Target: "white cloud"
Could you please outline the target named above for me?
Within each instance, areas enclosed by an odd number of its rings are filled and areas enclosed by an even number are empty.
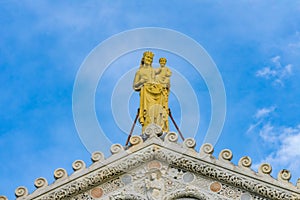
[[[274,111],[276,107],[274,106],[273,106],[269,108],[263,108],[258,110],[255,115],[255,118],[258,119],[268,116],[270,113],[274,112]]]
[[[255,120],[257,120],[256,122],[250,125],[246,132],[248,134],[258,129],[260,126],[261,130],[264,125],[265,119],[269,116],[274,112],[276,108],[275,106],[270,106],[272,107],[258,109],[255,115],[254,116]],[[264,132],[260,133],[264,135],[268,129],[267,125],[264,129]]]
[[[273,129],[275,129],[274,126],[269,123],[265,124],[264,124],[259,132],[260,137],[265,141],[273,143],[276,142],[277,134],[277,132]]]
[[[254,124],[251,124],[248,129],[247,128],[246,134],[248,134],[254,131],[262,122],[263,121],[260,121]]]
[[[290,158],[296,156],[300,156],[299,146],[300,142],[300,130],[298,129],[296,129],[294,134],[289,135],[285,136],[284,137],[282,141],[282,147],[277,153],[278,157],[283,158],[285,157]]]
[[[261,69],[256,72],[256,77],[260,77],[272,81],[272,84],[277,85],[284,86],[284,80],[293,74],[292,68],[293,68],[292,64],[288,64],[284,66],[281,64],[280,60],[280,56],[276,56],[270,59],[271,63],[271,67],[269,66],[265,67]]]
[[[293,65],[289,64],[285,66],[283,72],[283,74],[281,75],[286,76],[292,75],[292,66]]]
[[[275,64],[276,67],[280,67],[281,66],[280,61],[280,56],[276,56],[272,58],[271,57],[271,61]]]
[[[256,76],[261,77],[268,79],[269,79],[276,76],[278,72],[274,70],[270,69],[270,67],[266,67],[262,69],[257,71],[256,74]]]
[[[300,42],[300,32],[298,31],[296,31],[292,38],[289,42],[287,46],[288,46],[288,49],[290,53],[294,53],[299,54]]]
[[[259,109],[254,116],[254,119],[259,122],[256,122],[250,125],[246,133],[258,133],[259,138],[263,141],[266,146],[266,148],[270,148],[270,153],[266,154],[258,163],[254,163],[253,168],[256,169],[260,166],[261,163],[270,163],[272,167],[274,172],[278,173],[281,169],[285,168],[292,172],[294,177],[300,177],[300,173],[299,169],[300,163],[300,150],[299,146],[300,142],[300,125],[295,126],[291,126],[277,125],[271,122],[272,116],[275,110],[275,106],[271,106],[273,107]]]
[[[289,127],[283,128],[283,130],[279,135],[279,137],[277,137],[277,142],[279,143],[278,147],[276,144],[276,150],[272,153],[271,153],[262,161],[265,162],[270,163],[275,170],[278,171],[283,167],[287,169],[292,172],[295,177],[300,177],[299,167],[300,165],[300,152],[299,148],[300,140],[300,130],[299,126],[295,127]],[[281,129],[276,129],[279,130]]]
[[[299,48],[300,48],[300,42],[292,42],[294,43],[290,43],[289,42],[288,47],[292,48],[296,48],[294,49]]]

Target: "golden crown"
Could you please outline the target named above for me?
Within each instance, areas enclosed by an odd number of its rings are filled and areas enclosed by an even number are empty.
[[[159,59],[159,62],[163,61],[167,62],[167,59],[163,57]]]
[[[149,51],[147,51],[143,53],[143,57],[145,57],[147,55],[151,57],[152,59],[154,56],[153,52]]]

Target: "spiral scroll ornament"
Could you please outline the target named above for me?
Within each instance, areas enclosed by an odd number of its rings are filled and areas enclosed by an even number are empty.
[[[266,163],[262,163],[264,164],[261,164],[258,170],[259,173],[262,174],[270,174],[272,172],[272,168],[270,164]]]
[[[67,177],[67,173],[65,169],[61,168],[59,168],[55,170],[54,173],[54,177],[56,180],[61,179]]]
[[[178,140],[178,135],[174,132],[170,132],[166,135],[165,139],[170,142],[177,142]]]
[[[214,150],[213,145],[208,143],[206,143],[202,145],[200,151],[202,154],[209,154],[209,155],[213,154]]]
[[[196,146],[196,142],[195,139],[191,138],[186,138],[183,143],[184,147],[189,148],[194,148]]]
[[[95,162],[104,161],[105,158],[103,153],[98,151],[94,152],[93,151],[91,158],[92,161]]]
[[[77,160],[73,162],[72,167],[74,171],[78,171],[84,169],[86,166],[84,162],[85,161],[79,160]]]
[[[240,159],[238,163],[238,166],[243,167],[250,168],[252,164],[252,161],[250,157],[249,156],[245,156],[241,158]]]
[[[285,169],[281,170],[278,174],[278,180],[284,182],[289,182],[290,178],[291,180],[291,175],[290,171],[289,171]]]
[[[162,133],[162,129],[161,127],[157,125],[152,123],[153,124],[148,125],[145,130],[145,135],[149,136],[147,137],[154,136],[160,136]]]
[[[40,188],[44,187],[48,185],[48,183],[46,179],[42,177],[39,177],[41,178],[37,178],[34,183],[34,184],[36,188]]]
[[[143,139],[139,136],[135,135],[136,136],[132,136],[130,139],[130,143],[133,145],[137,145],[143,143]]]
[[[232,152],[230,151],[232,150],[226,149],[225,149],[221,151],[219,155],[219,160],[227,161],[231,161],[231,160],[233,156]]]
[[[26,187],[21,186],[19,187],[15,190],[15,196],[18,197],[23,197],[28,195],[28,191]]]
[[[0,200],[8,200],[7,197],[3,196],[0,196]]]
[[[112,154],[116,154],[121,152],[125,150],[124,149],[122,145],[120,144],[113,144],[110,149],[110,150]]]

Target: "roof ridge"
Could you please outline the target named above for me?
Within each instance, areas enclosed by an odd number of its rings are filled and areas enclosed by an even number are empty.
[[[34,183],[36,190],[29,195],[27,188],[23,186],[18,187],[15,191],[16,199],[31,199],[38,198],[62,186],[78,179],[88,174],[99,173],[96,171],[127,157],[134,157],[136,152],[144,151],[148,151],[153,158],[147,158],[150,159],[169,159],[166,154],[172,152],[176,153],[183,156],[188,157],[195,163],[199,162],[206,163],[218,170],[224,170],[229,174],[236,174],[250,179],[254,182],[256,181],[265,183],[271,187],[273,187],[295,194],[293,197],[297,196],[300,200],[300,178],[295,186],[290,182],[291,174],[288,170],[284,169],[279,172],[276,180],[271,176],[272,168],[270,164],[266,163],[261,164],[257,173],[251,169],[252,162],[250,156],[245,156],[239,159],[237,166],[231,162],[233,155],[229,149],[224,149],[219,153],[218,158],[213,156],[214,149],[212,145],[207,143],[202,145],[199,152],[195,151],[196,141],[192,138],[187,138],[181,143],[178,142],[178,135],[174,132],[170,132],[159,137],[155,132],[151,132],[145,137],[135,135],[130,138],[130,146],[125,147],[120,144],[113,144],[110,149],[112,155],[105,159],[104,154],[98,151],[93,153],[91,156],[92,164],[87,167],[83,160],[77,160],[73,162],[72,167],[74,171],[72,174],[68,175],[66,170],[62,168],[59,168],[54,171],[54,175],[55,181],[49,185],[47,180],[42,177],[37,178]],[[179,163],[174,163],[171,159],[170,164],[182,167],[189,167]],[[240,183],[235,183],[234,180],[222,180],[225,181],[231,181],[231,184],[241,187]],[[6,196],[0,196],[0,200],[7,200]]]

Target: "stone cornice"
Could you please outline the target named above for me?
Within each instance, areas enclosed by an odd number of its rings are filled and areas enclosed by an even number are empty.
[[[174,133],[169,133],[161,139],[155,135],[149,135],[149,138],[144,142],[142,138],[138,136],[133,136],[130,141],[132,145],[126,150],[119,144],[112,145],[111,150],[112,154],[109,158],[105,159],[102,153],[96,151],[92,156],[93,164],[87,168],[83,161],[78,160],[73,163],[73,168],[75,172],[69,177],[64,169],[57,169],[54,174],[56,181],[50,186],[44,178],[38,178],[35,183],[37,190],[28,195],[27,189],[24,187],[17,188],[16,193],[17,199],[38,199],[47,200],[68,198],[88,190],[100,184],[115,178],[132,170],[143,164],[152,160],[159,160],[177,168],[183,169],[205,177],[219,181],[247,191],[256,195],[270,199],[300,199],[300,189],[288,182],[289,171],[281,171],[282,175],[278,181],[270,176],[270,166],[267,164],[262,164],[257,174],[249,168],[252,160],[248,157],[241,158],[238,166],[231,163],[232,153],[226,149],[221,151],[218,159],[212,156],[213,148],[210,144],[203,144],[199,153],[194,149],[195,145],[195,140],[187,138],[182,144],[177,143],[178,136]]]

